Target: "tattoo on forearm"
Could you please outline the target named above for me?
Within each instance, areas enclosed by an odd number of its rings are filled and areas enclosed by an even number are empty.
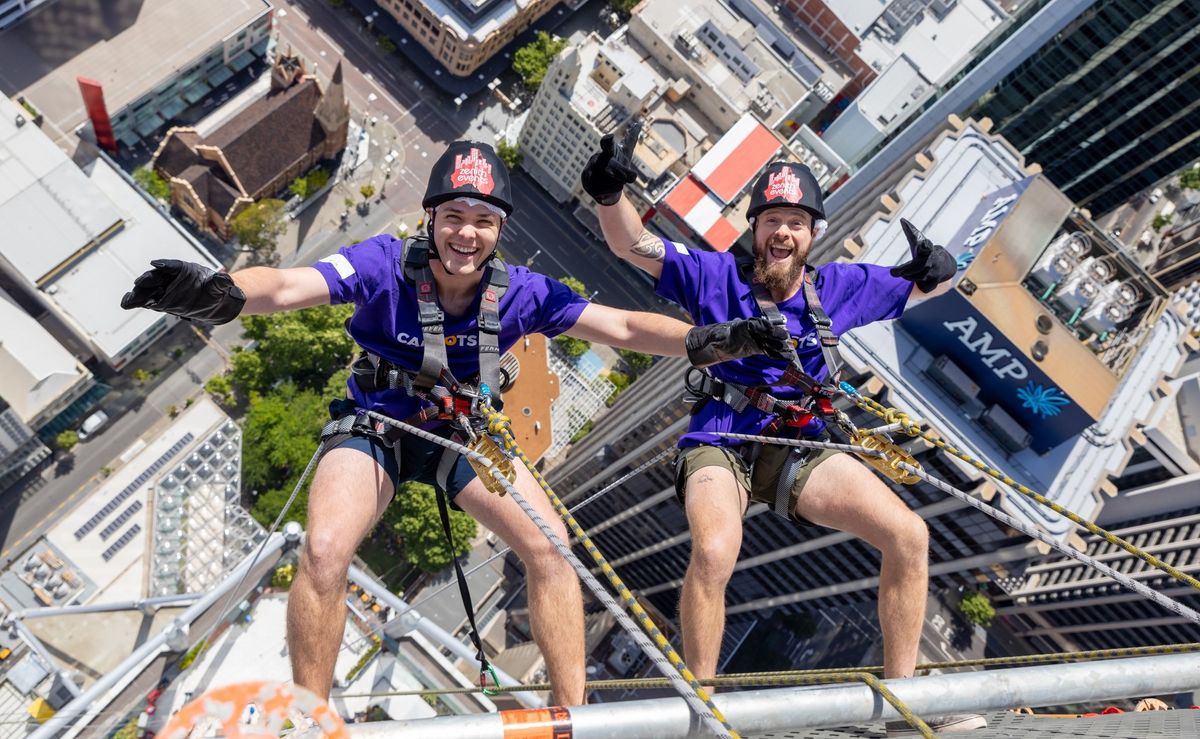
[[[665,255],[665,250],[662,240],[658,237],[653,235],[647,230],[643,230],[640,235],[637,241],[630,249],[631,253],[637,256],[657,260],[663,260]]]

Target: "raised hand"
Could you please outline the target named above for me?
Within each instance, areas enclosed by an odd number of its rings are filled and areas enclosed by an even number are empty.
[[[906,219],[901,219],[902,229],[909,243],[911,255],[910,261],[892,268],[889,272],[894,276],[912,281],[924,293],[932,292],[939,284],[953,277],[957,269],[955,260],[945,248],[934,244]]]
[[[201,323],[216,325],[229,322],[239,314],[245,302],[245,295],[226,272],[216,272],[202,265],[178,260],[161,259],[150,262],[153,268],[137,278],[132,289],[123,296],[120,304],[123,309],[145,308],[171,314]]]
[[[631,153],[641,129],[640,121],[631,122],[622,143],[616,144],[613,134],[607,134],[602,138],[600,151],[592,155],[580,176],[583,189],[601,205],[613,205],[617,203],[625,186],[634,182],[638,176],[631,164]]]

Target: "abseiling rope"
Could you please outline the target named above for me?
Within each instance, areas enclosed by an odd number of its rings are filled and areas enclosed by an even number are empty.
[[[506,430],[500,435],[507,445],[517,448],[519,457],[543,487],[559,514],[598,562],[614,582],[626,605],[643,617],[642,624],[656,641],[652,642],[634,623],[612,596],[528,502],[492,463],[487,457],[457,443],[372,411],[367,411],[368,416],[424,439],[431,441],[477,461],[485,467],[568,562],[593,594],[607,609],[670,681],[673,688],[680,694],[707,729],[722,739],[741,739],[652,621],[612,570],[557,496],[541,479],[504,425],[498,423],[503,416],[488,408],[489,431],[493,425]]]
[[[1180,582],[1200,591],[1200,580],[1179,570],[1127,541],[1018,482],[1008,475],[994,468],[946,442],[930,431],[921,429],[920,424],[911,420],[908,415],[894,408],[890,408],[862,395],[848,383],[842,383],[839,387],[858,407],[892,424],[899,424],[905,433],[913,437],[918,437],[961,460],[1020,494],[1057,513],[1091,533],[1135,556]]]
[[[1158,592],[1088,555],[1060,542],[1040,529],[1026,523],[929,474],[917,467],[899,461],[898,467],[925,480],[937,488],[964,502],[968,505],[1032,538],[1045,543],[1053,549],[1103,574],[1125,587],[1147,598],[1171,612],[1200,625],[1200,613],[1189,607]],[[741,440],[780,445],[814,448],[838,448],[867,456],[886,457],[884,453],[856,446],[725,432],[714,432],[719,436]],[[1132,544],[1127,545],[1134,550],[1150,557]]]

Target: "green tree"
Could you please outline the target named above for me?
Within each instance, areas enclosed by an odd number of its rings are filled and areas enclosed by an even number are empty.
[[[136,368],[132,374],[132,379],[139,385],[143,385],[153,377],[150,372],[143,368]]]
[[[990,626],[995,615],[995,610],[987,594],[980,591],[972,591],[963,596],[958,607],[969,622],[984,627]]]
[[[144,166],[134,171],[132,176],[135,182],[150,195],[157,200],[165,202],[169,200],[170,196],[170,191],[168,183],[154,170]]]
[[[516,144],[510,144],[506,139],[502,139],[498,142],[497,149],[497,154],[510,171],[520,166],[523,160],[523,156]]]
[[[589,297],[589,293],[584,283],[578,279],[573,277],[562,277],[559,281],[578,295],[585,298]]]
[[[609,7],[623,19],[628,19],[631,15],[633,8],[642,0],[609,0]]]
[[[344,324],[354,310],[350,305],[323,306],[275,314],[242,316],[245,338],[258,343],[254,351],[240,351],[233,355],[231,378],[240,391],[247,396],[252,392],[264,393],[282,381],[292,381],[302,389],[322,389],[331,373],[348,364],[355,350],[355,342],[345,333]]]
[[[323,168],[317,167],[305,175],[296,178],[289,186],[289,192],[306,201],[327,184],[331,174]]]
[[[79,437],[77,432],[73,430],[64,430],[55,437],[55,443],[61,450],[69,452],[79,443]]]
[[[229,376],[224,374],[214,376],[208,379],[204,386],[205,390],[211,394],[217,402],[226,405],[232,404],[235,398],[233,385]]]
[[[292,563],[287,563],[279,566],[275,569],[272,575],[271,582],[272,587],[283,590],[290,588],[296,573],[296,565]]]
[[[275,250],[277,239],[286,231],[285,205],[283,201],[276,199],[263,199],[249,206],[235,216],[229,224],[234,236],[242,246],[261,256],[268,255]]]
[[[512,69],[521,75],[525,85],[532,90],[536,90],[544,78],[550,64],[567,45],[567,40],[559,37],[553,37],[545,31],[539,31],[535,40],[519,49],[514,55]]]
[[[353,198],[349,197],[345,197],[343,202],[346,208],[349,209],[354,207],[356,202]]]
[[[1173,215],[1165,215],[1160,213],[1155,215],[1152,221],[1152,228],[1156,231],[1158,231],[1173,221]]]
[[[376,37],[377,44],[382,51],[389,54],[394,53],[397,49],[396,44],[385,34],[381,33]]]
[[[653,357],[647,354],[627,349],[616,349],[619,355],[628,367],[633,378],[640,376],[643,372],[651,367],[653,363]]]
[[[1200,167],[1195,166],[1186,170],[1180,175],[1179,184],[1182,189],[1200,189]]]
[[[254,518],[265,526],[270,526],[277,518],[316,448],[319,433],[328,419],[328,400],[322,393],[312,390],[299,390],[293,383],[286,383],[265,395],[252,394],[243,424],[243,483],[246,489],[258,492],[250,509]],[[308,493],[311,475],[287,513],[286,520],[295,520],[306,526]]]
[[[370,182],[361,186],[359,190],[364,202],[370,199],[376,193],[376,189]]]
[[[576,360],[590,350],[591,345],[589,341],[569,336],[564,334],[554,338],[554,344],[572,360]]]
[[[406,561],[425,572],[436,572],[452,562],[453,558],[468,552],[477,533],[477,525],[474,519],[465,513],[449,510],[451,529],[455,547],[451,552],[442,527],[437,505],[436,492],[432,486],[416,482],[407,482],[400,485],[396,498],[385,517],[391,524],[394,531],[402,538]]]

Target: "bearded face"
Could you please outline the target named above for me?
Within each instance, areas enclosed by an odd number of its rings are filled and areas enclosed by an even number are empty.
[[[759,214],[754,227],[754,260],[756,278],[773,294],[789,296],[799,289],[812,238],[811,224],[812,216],[807,211],[797,208],[785,207],[766,210]]]

